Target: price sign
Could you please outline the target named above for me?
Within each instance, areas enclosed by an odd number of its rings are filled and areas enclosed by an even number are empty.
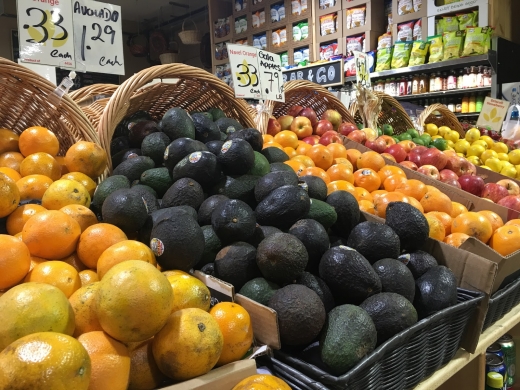
[[[121,7],[116,5],[108,4],[90,0],[78,0],[73,2],[74,39],[76,58],[79,71],[83,66],[87,72],[107,73],[110,74],[125,75],[124,66],[123,43],[121,20]]]
[[[502,126],[510,104],[508,101],[486,97],[483,104],[482,109],[478,118],[476,126],[480,127],[489,128],[489,129],[497,132],[501,130]]]
[[[369,88],[371,87],[371,82],[368,63],[367,54],[357,51],[353,51],[356,65],[356,79],[357,83]]]
[[[263,99],[284,102],[283,84],[283,76],[281,70],[281,60],[280,56],[272,53],[261,50],[258,50],[258,54],[259,70],[261,78],[260,84],[262,85]]]
[[[20,52],[20,61],[29,63],[72,68],[76,66],[75,59],[71,0],[17,0],[18,23]]]

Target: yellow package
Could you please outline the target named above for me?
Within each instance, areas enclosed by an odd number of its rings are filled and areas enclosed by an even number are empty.
[[[359,27],[365,25],[365,17],[366,7],[358,7],[360,8],[355,8],[351,9],[352,15],[351,24],[351,28],[354,28]]]
[[[412,42],[397,42],[394,46],[391,63],[391,68],[394,69],[402,68],[408,66],[412,47]]]
[[[452,32],[448,32],[443,34],[443,41],[444,49],[443,60],[448,60],[453,59],[460,58],[464,40],[464,31],[454,31]]]
[[[429,50],[429,62],[427,63],[434,63],[439,62],[443,60],[443,39],[441,35],[438,35],[434,36],[428,37],[428,42],[430,43]]]
[[[489,48],[486,42],[489,34],[488,32],[489,28],[487,27],[467,27],[466,30],[466,34],[462,56],[482,55],[487,53]]]
[[[321,35],[323,36],[332,34],[336,33],[336,22],[337,14],[328,14],[320,17],[320,25]]]
[[[347,9],[346,12],[346,29],[351,29],[352,23],[352,9]]]
[[[410,55],[409,66],[420,65],[425,64],[426,58],[428,51],[430,43],[418,40],[413,42],[411,54]]]

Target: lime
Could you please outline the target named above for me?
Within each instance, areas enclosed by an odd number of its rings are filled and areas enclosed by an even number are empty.
[[[409,134],[412,136],[412,140],[414,138],[418,138],[419,136],[419,134],[417,130],[413,129],[408,129],[407,132]]]
[[[427,133],[423,133],[425,134],[420,135],[420,137],[423,141],[425,145],[429,145],[432,141],[432,137]]]
[[[441,151],[445,151],[448,146],[448,145],[447,141],[441,138],[438,138],[433,141],[432,145]]]
[[[413,137],[408,133],[404,133],[398,136],[398,137],[400,141],[408,140],[412,140]]]
[[[361,130],[365,127],[364,126],[362,123],[358,123],[356,124],[358,129]]]
[[[378,136],[382,136],[383,134],[383,130],[382,129],[378,127],[377,129],[378,135]]]
[[[425,146],[425,143],[423,139],[419,137],[415,137],[417,138],[413,138],[412,140],[416,145]]]
[[[392,136],[394,133],[392,125],[386,124],[384,125],[383,126],[383,131],[384,135],[387,135]]]

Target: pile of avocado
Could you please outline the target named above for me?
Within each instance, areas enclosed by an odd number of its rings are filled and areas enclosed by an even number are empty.
[[[151,247],[162,269],[201,270],[232,284],[239,293],[277,311],[282,347],[300,350],[315,343],[319,344],[319,357],[324,367],[335,376],[345,373],[379,345],[423,318],[457,303],[457,282],[452,272],[429,254],[421,250],[428,238],[429,226],[424,216],[407,203],[395,202],[388,206],[386,224],[362,221],[357,201],[348,191],[336,191],[327,196],[327,186],[321,178],[309,176],[300,177],[284,162],[290,159],[280,148],[264,148],[261,133],[255,129],[247,129],[218,109],[190,114],[180,108],[171,108],[157,123],[147,112],[138,112],[121,122],[114,135],[111,146],[113,175],[98,186],[91,206],[101,220],[118,226],[126,233]]]

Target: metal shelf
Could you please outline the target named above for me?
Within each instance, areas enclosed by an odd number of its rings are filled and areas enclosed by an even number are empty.
[[[480,112],[476,112],[472,113],[455,113],[455,116],[459,118],[471,117],[475,117],[480,115]]]
[[[480,87],[478,88],[464,89],[460,89],[434,92],[421,94],[401,96],[395,96],[394,98],[401,101],[412,100],[416,100],[426,98],[444,97],[457,95],[461,95],[473,93],[486,92],[490,92],[492,87]]]

